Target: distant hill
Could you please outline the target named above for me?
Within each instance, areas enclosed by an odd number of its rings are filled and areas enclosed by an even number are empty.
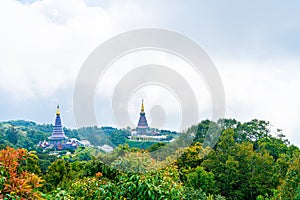
[[[2,150],[6,146],[10,146],[16,148],[24,148],[30,150],[36,149],[36,145],[41,141],[47,140],[49,136],[51,136],[53,128],[53,124],[38,124],[32,121],[18,120],[12,121],[0,122],[0,147]],[[65,135],[69,138],[76,138],[81,140],[86,139],[93,145],[97,146],[101,146],[107,144],[113,147],[126,143],[127,138],[130,134],[130,129],[119,129],[107,126],[103,127],[91,126],[93,127],[87,127],[75,129],[64,128]],[[162,133],[166,135],[175,135],[177,132],[166,130],[161,130]],[[141,144],[141,147],[147,147],[148,145]],[[137,144],[132,144],[136,147]]]

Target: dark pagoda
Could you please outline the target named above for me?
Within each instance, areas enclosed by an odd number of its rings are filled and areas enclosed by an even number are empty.
[[[147,134],[151,131],[148,130],[150,130],[148,126],[147,120],[145,115],[144,108],[143,99],[142,102],[140,116],[138,123],[138,125],[136,129],[136,133],[139,134]]]
[[[61,149],[63,148],[63,144],[67,141],[67,138],[64,133],[62,125],[60,116],[60,112],[59,105],[57,107],[55,123],[52,134],[49,138],[50,142],[50,146],[51,144],[57,149]]]

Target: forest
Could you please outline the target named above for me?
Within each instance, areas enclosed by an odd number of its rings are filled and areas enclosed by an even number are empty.
[[[126,139],[129,130],[109,127],[89,127],[75,130],[69,129],[64,129],[66,136],[80,138],[83,134],[97,144],[101,145],[110,141],[115,148],[110,154],[87,147],[81,147],[68,153],[64,151],[54,155],[37,147],[38,142],[46,139],[51,135],[52,125],[42,124],[42,125],[26,121],[12,121],[0,123],[0,199],[133,199],[178,199],[221,200],[225,199],[234,200],[246,199],[255,200],[300,199],[300,151],[298,147],[290,143],[286,138],[282,130],[273,128],[269,122],[255,119],[247,122],[240,122],[234,119],[223,119],[216,122],[205,120],[181,133],[179,138],[186,138],[182,141],[190,140],[189,146],[183,145],[179,142],[169,143],[156,143],[138,147],[127,144]],[[183,148],[174,149],[174,145]]]

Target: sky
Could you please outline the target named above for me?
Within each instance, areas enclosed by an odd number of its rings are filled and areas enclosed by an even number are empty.
[[[75,127],[73,107],[73,94],[77,76],[84,62],[93,50],[113,36],[128,31],[141,28],[156,28],[172,30],[187,36],[203,48],[215,64],[223,83],[226,100],[225,118],[235,118],[240,121],[248,121],[255,118],[269,121],[274,129],[280,128],[293,144],[300,145],[300,93],[299,89],[300,81],[300,2],[291,0],[284,2],[275,0],[255,1],[191,1],[140,1],[126,0],[122,1],[90,0],[0,0],[0,121],[21,119],[30,120],[40,123],[54,123],[56,105],[60,104],[63,123],[67,127]],[[115,62],[99,82],[95,96],[95,111],[99,126],[106,125],[115,126],[111,105],[111,100],[114,87],[130,67],[149,63],[161,63],[179,68],[185,65],[182,61],[164,53],[143,51],[123,58]],[[160,105],[166,115],[162,128],[177,129],[181,119],[179,104],[175,94],[155,85],[142,87],[133,92],[127,107],[130,116],[134,124],[138,120],[141,98],[145,101],[146,117],[152,122],[151,108]],[[211,117],[211,106],[209,96],[203,81],[199,81],[187,70],[178,70],[191,85],[199,102],[199,120]],[[161,113],[161,108],[155,110]]]

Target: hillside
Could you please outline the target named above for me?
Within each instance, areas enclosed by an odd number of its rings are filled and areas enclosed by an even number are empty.
[[[14,121],[0,122],[0,148],[5,148],[5,146],[9,146],[17,148],[24,148],[28,150],[35,150],[37,144],[41,141],[48,140],[48,138],[51,134],[53,129],[53,124],[38,124],[31,121],[18,120]],[[91,127],[86,127],[78,129],[74,129],[64,128],[65,135],[69,138],[72,138],[88,140],[92,145],[97,146],[101,146],[105,144],[112,146],[114,148],[121,144],[128,143],[130,147],[145,148],[150,146],[155,142],[140,142],[128,141],[128,137],[130,134],[130,130],[126,129],[119,129],[111,127],[100,127],[95,126]],[[166,130],[160,130],[161,134],[168,135],[172,138],[178,133],[172,131]]]
[[[0,157],[2,180],[0,184],[2,198],[13,199],[19,198],[28,199],[38,197],[42,199],[195,199],[224,199],[239,200],[246,199],[255,200],[300,199],[300,151],[298,147],[290,144],[281,130],[272,131],[270,123],[265,121],[257,120],[242,123],[233,119],[224,119],[217,122],[205,120],[196,125],[191,127],[176,140],[170,144],[162,143],[155,143],[145,150],[137,148],[131,148],[127,145],[118,145],[112,153],[105,153],[92,148],[80,148],[71,152],[62,151],[57,154],[52,154],[38,150],[33,152],[30,148],[35,149],[34,143],[39,140],[47,138],[51,133],[51,125],[39,125],[33,122],[19,121],[4,122],[0,124],[1,146]],[[117,138],[119,142],[127,132],[109,127],[100,128],[90,127],[79,130],[65,129],[67,137],[80,137],[79,132],[110,138]],[[187,142],[190,137],[192,142],[187,146],[182,142]],[[27,148],[27,150],[19,149],[21,147]],[[22,190],[18,189],[22,183]],[[16,148],[5,147],[6,145]],[[9,187],[13,185],[17,187]]]

